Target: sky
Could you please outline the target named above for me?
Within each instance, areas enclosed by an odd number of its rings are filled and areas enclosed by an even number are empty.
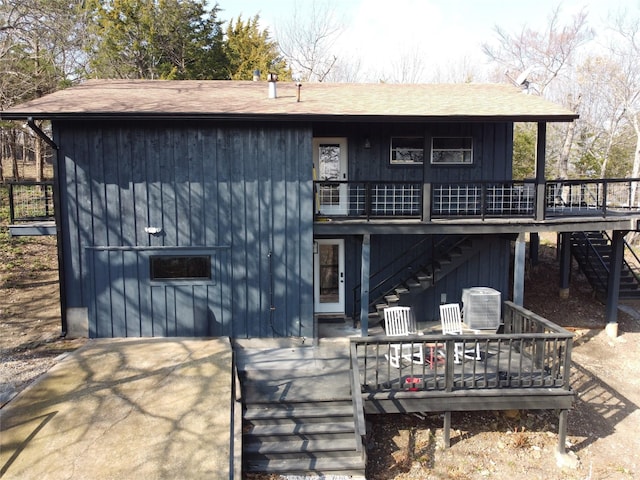
[[[259,14],[261,28],[266,28],[277,40],[277,32],[292,22],[294,10],[301,19],[309,12],[313,1],[324,3],[335,14],[335,21],[344,25],[343,31],[335,46],[337,56],[360,59],[360,71],[377,78],[365,79],[371,81],[390,80],[402,66],[401,56],[407,59],[417,56],[430,72],[423,72],[424,81],[432,80],[437,71],[456,71],[469,64],[481,69],[487,60],[481,49],[482,43],[496,42],[495,25],[515,34],[524,26],[543,31],[554,9],[560,4],[562,18],[567,20],[583,9],[587,10],[589,24],[597,33],[601,31],[609,13],[624,9],[640,13],[640,0],[505,0],[217,0],[220,8],[219,19],[227,21],[242,15],[244,20]]]

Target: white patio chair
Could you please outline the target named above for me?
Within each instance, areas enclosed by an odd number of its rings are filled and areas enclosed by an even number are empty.
[[[388,307],[384,309],[385,331],[387,336],[403,336],[414,335],[418,333],[416,327],[415,320],[410,307]],[[422,342],[412,343],[414,342],[404,343],[390,344],[389,359],[391,366],[399,369],[401,360],[405,360],[417,364],[424,364],[425,360],[424,355],[424,351]]]
[[[452,335],[460,335],[463,333],[462,326],[462,322],[460,308],[458,303],[440,305],[440,312],[442,331],[443,334]],[[481,360],[479,344],[476,342],[475,346],[466,348],[462,342],[455,342],[454,361],[457,364],[461,363],[462,357],[470,359]]]

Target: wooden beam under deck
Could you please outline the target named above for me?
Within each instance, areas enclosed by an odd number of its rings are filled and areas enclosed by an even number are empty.
[[[401,219],[374,220],[370,221],[359,219],[333,219],[322,221],[315,221],[313,227],[315,235],[354,235],[377,234],[491,234],[540,232],[563,232],[617,230],[638,231],[638,216],[625,216],[615,217],[611,216],[606,218],[598,217],[583,217],[555,218],[542,221],[535,221],[531,219],[475,219],[433,220],[429,223],[425,223],[419,220]]]
[[[575,394],[572,390],[567,390],[563,388],[496,388],[498,389],[462,390],[449,392],[441,391],[401,391],[368,393],[363,394],[365,413],[370,414],[405,413],[457,411],[508,410],[522,409],[523,410],[570,409],[574,400]]]

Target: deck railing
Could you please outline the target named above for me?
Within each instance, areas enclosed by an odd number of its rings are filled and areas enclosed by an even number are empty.
[[[422,391],[447,392],[458,390],[506,389],[538,389],[559,388],[568,390],[571,361],[572,337],[571,333],[534,313],[507,301],[503,309],[504,330],[499,333],[472,333],[456,336],[435,334],[394,337],[382,336],[351,339],[352,362],[356,362],[362,392]],[[426,361],[420,364],[405,361],[397,368],[391,366],[389,359],[393,344],[408,347],[422,346]],[[453,353],[457,343],[465,350],[474,351],[478,344],[481,352],[481,361],[470,357],[456,365]]]
[[[604,217],[608,214],[630,211],[640,211],[640,203],[637,195],[640,179],[604,179],[600,180],[562,180],[546,182],[546,216],[583,215],[601,213]]]
[[[538,190],[534,180],[514,181],[474,181],[429,183],[413,182],[315,181],[315,209],[317,217],[330,217],[357,218],[369,220],[388,218],[410,218],[433,219],[456,218],[507,218],[514,217],[537,218],[565,216],[604,216],[629,212],[640,212],[640,203],[636,194],[640,185],[640,179],[602,179],[598,180],[553,180],[545,182],[543,206],[537,205]],[[545,212],[536,212],[537,207]]]
[[[492,217],[496,216],[521,217],[533,217],[535,212],[535,186],[533,181],[512,182],[472,182],[438,183],[432,185],[431,218],[454,217]]]

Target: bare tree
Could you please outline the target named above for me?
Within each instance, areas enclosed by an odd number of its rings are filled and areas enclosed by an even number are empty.
[[[592,158],[599,162],[598,174],[600,178],[605,178],[616,142],[620,143],[620,138],[626,129],[626,123],[624,101],[625,89],[619,87],[620,69],[618,64],[608,55],[591,55],[577,68],[577,81],[580,85],[582,94],[581,123],[583,128],[581,145],[583,158]]]
[[[70,84],[83,75],[85,55],[83,50],[85,29],[84,0],[0,0],[0,109],[7,108],[17,103],[42,96]],[[36,178],[41,180],[44,158],[49,148],[41,148],[40,140],[27,135],[25,127],[17,122],[3,122],[1,127],[7,130],[3,140],[9,143],[2,150],[2,154],[9,157],[13,172],[8,174],[19,179],[18,156],[23,162],[36,160]]]
[[[559,6],[552,11],[545,29],[540,32],[524,26],[518,33],[510,34],[499,27],[495,28],[498,38],[498,45],[482,44],[483,51],[491,60],[503,66],[510,78],[525,87],[529,93],[541,95],[561,103],[576,111],[580,110],[581,94],[573,90],[573,83],[569,80],[580,48],[594,37],[593,30],[587,26],[587,12],[583,10],[573,16],[567,24],[561,25],[561,11]],[[563,140],[556,159],[556,173],[561,178],[566,178],[569,170],[569,159],[576,132],[576,121],[567,124],[563,133]]]
[[[619,96],[620,108],[628,122],[634,129],[636,140],[631,177],[637,179],[640,175],[640,65],[637,60],[640,56],[640,19],[638,15],[631,15],[627,11],[622,11],[614,18],[611,25],[613,36],[609,49],[611,58],[616,64],[618,69],[611,82],[611,86]],[[631,199],[632,205],[636,204],[637,185],[634,181],[632,185]]]
[[[314,2],[309,3],[310,9],[307,14],[303,14],[299,11],[297,2],[294,8],[293,16],[287,23],[275,28],[275,35],[281,51],[294,73],[299,76],[300,80],[321,82],[327,80],[338,63],[338,57],[334,53],[334,46],[343,30],[342,24],[336,17],[334,11],[328,2]]]
[[[493,45],[486,43],[482,45],[482,50],[491,60],[504,66],[508,74],[515,78],[526,71],[526,85],[540,95],[547,95],[547,90],[554,82],[558,78],[572,67],[579,48],[592,39],[594,35],[593,30],[587,26],[587,14],[584,9],[571,18],[570,22],[564,26],[560,24],[561,11],[559,6],[554,9],[549,17],[546,29],[540,33],[525,26],[518,33],[510,34],[498,26],[494,27],[498,38],[498,45]]]
[[[404,48],[398,55],[391,65],[391,75],[387,77],[384,75],[379,75],[382,80],[389,83],[402,83],[409,84],[423,82],[426,66],[425,57],[418,46]]]

